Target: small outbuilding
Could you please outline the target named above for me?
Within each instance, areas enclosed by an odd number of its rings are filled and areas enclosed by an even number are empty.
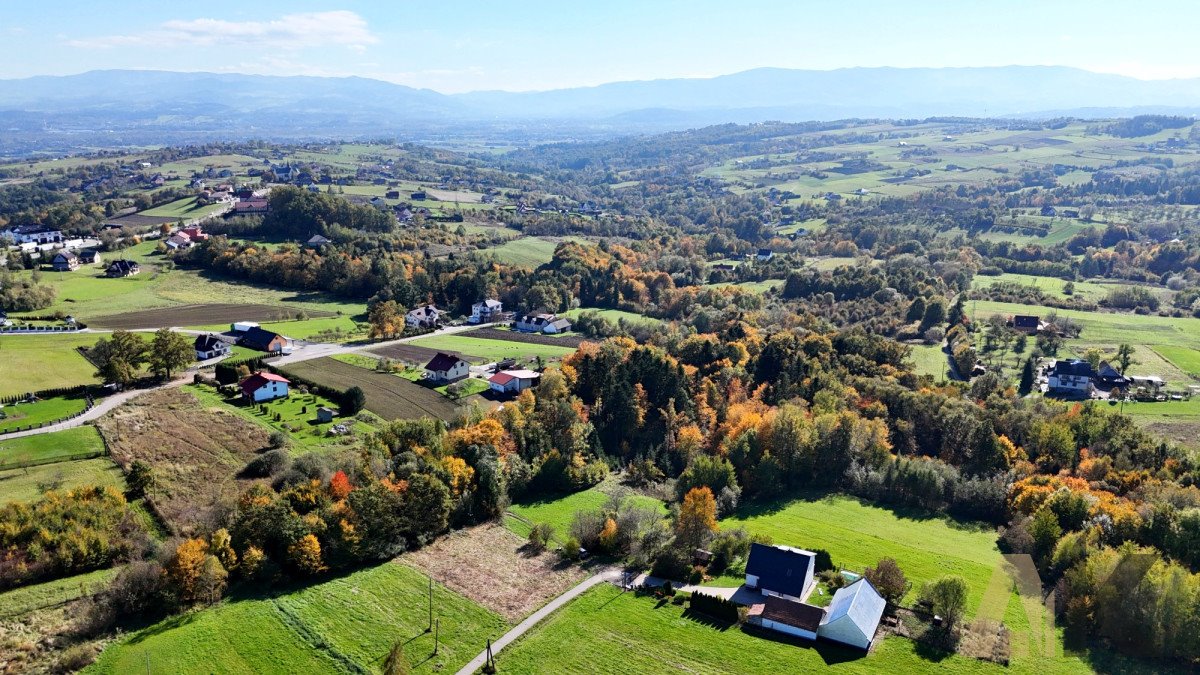
[[[335,416],[335,411],[328,407],[322,406],[317,408],[316,417],[318,423],[325,423],[332,422]]]

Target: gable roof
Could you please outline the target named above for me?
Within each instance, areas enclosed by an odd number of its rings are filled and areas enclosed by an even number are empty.
[[[244,391],[255,391],[271,382],[281,382],[285,384],[290,384],[290,381],[283,377],[266,371],[261,371],[253,374],[242,381],[239,386]]]
[[[194,343],[194,348],[198,351],[211,351],[227,344],[224,341],[211,334],[205,334],[197,337]]]
[[[1030,315],[1015,315],[1013,318],[1013,326],[1019,328],[1037,328],[1039,324],[1039,317]]]
[[[441,311],[437,309],[435,305],[431,304],[415,308],[408,312],[408,316],[420,318],[436,318],[440,316]]]
[[[513,381],[516,377],[510,373],[502,371],[491,376],[488,381],[491,383],[503,386]]]
[[[56,254],[53,261],[58,261],[61,257],[61,259],[69,262],[77,259],[77,256],[72,252],[68,250],[63,250]]]
[[[277,338],[282,337],[278,334],[255,326],[244,332],[240,341],[244,346],[265,351],[269,348],[271,342]]]
[[[847,616],[869,640],[873,637],[887,603],[866,578],[860,578],[853,583],[836,591],[820,624],[824,626]]]
[[[1070,361],[1060,360],[1055,362],[1053,374],[1061,376],[1079,376],[1092,378],[1096,376],[1089,362],[1079,359],[1068,360]]]
[[[476,303],[474,303],[478,306],[489,308],[489,309],[498,308],[502,306],[501,302],[495,299],[487,299]]]
[[[825,610],[815,606],[772,596],[766,596],[761,616],[764,620],[769,620],[813,632],[817,631],[825,614]]]
[[[745,573],[758,577],[758,587],[794,596],[802,596],[806,578],[809,572],[815,570],[815,553],[790,547],[753,543],[750,552]]]
[[[125,273],[131,272],[135,269],[141,269],[138,263],[132,260],[120,259],[111,262],[107,269],[112,272]]]
[[[447,371],[456,367],[464,360],[449,354],[438,352],[426,365],[424,369],[434,371]]]
[[[310,245],[322,245],[331,243],[332,241],[320,234],[314,234],[306,243]]]

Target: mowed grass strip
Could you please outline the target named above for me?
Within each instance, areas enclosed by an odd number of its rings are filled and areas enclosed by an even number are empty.
[[[0,432],[21,429],[59,420],[83,411],[86,406],[86,398],[81,397],[55,397],[39,400],[34,402],[11,404],[0,407],[0,413],[5,414],[0,419]]]
[[[188,326],[219,326],[227,330],[231,323],[239,321],[286,321],[297,317],[304,310],[310,316],[325,317],[333,316],[332,312],[317,310],[312,311],[271,305],[247,304],[195,304],[138,311],[97,317],[89,321],[89,327],[108,329],[131,329]]]
[[[911,640],[889,636],[870,654],[825,642],[787,642],[768,632],[752,634],[742,629],[690,616],[683,607],[657,601],[652,597],[641,597],[605,583],[590,590],[554,614],[496,657],[499,672],[516,673],[642,674],[693,673],[801,673],[806,672],[881,673],[947,672],[952,673],[1006,673],[1001,666],[918,648]]]
[[[462,411],[462,407],[433,391],[394,375],[374,372],[327,357],[285,365],[280,368],[285,373],[340,390],[344,390],[354,386],[360,387],[366,395],[366,408],[386,420],[432,417],[450,421],[458,417]]]
[[[1153,350],[1176,367],[1191,377],[1200,379],[1200,350],[1186,347],[1171,345],[1156,345]]]
[[[477,255],[491,256],[502,263],[517,266],[533,268],[550,262],[557,246],[557,242],[537,237],[522,237],[505,242],[499,246],[478,250]]]
[[[569,527],[577,511],[596,511],[609,500],[609,496],[598,486],[583,491],[574,493],[558,499],[512,504],[509,508],[510,512],[534,524],[545,523],[554,527],[556,537],[561,540],[566,539],[569,535]],[[660,501],[651,497],[639,495],[630,495],[627,499],[637,506],[660,510],[664,518],[667,516],[667,507]],[[519,536],[528,536],[528,526],[508,518],[506,524]]]
[[[0,469],[7,469],[36,464],[46,464],[74,459],[95,457],[105,452],[105,445],[95,427],[87,425],[59,431],[4,440],[0,439]]]
[[[485,361],[499,361],[507,359],[528,360],[540,356],[546,360],[560,359],[575,352],[575,347],[537,344],[471,337],[464,335],[437,335],[417,339],[408,344],[415,346],[442,351],[450,351],[471,355]]]
[[[36,501],[48,490],[69,490],[84,486],[113,487],[121,491],[125,490],[124,475],[118,466],[107,457],[91,459],[68,461],[23,468],[0,470],[0,503]]]
[[[949,518],[923,512],[887,509],[845,496],[828,496],[823,498],[803,499],[769,508],[752,506],[720,522],[722,529],[745,527],[750,533],[769,535],[774,543],[812,550],[818,548],[829,551],[836,565],[858,572],[886,557],[894,558],[914,585],[906,600],[912,601],[923,582],[948,574],[960,574],[969,584],[968,613],[974,614],[994,573],[1003,573],[994,528],[983,524],[959,523]]]
[[[89,592],[102,590],[117,573],[117,568],[94,571],[79,575],[27,586],[0,593],[0,618],[8,618],[22,615],[40,609],[50,607],[76,599]]]
[[[76,347],[93,345],[100,336],[92,334],[29,334],[0,336],[0,397],[12,396],[46,389],[75,386],[94,383],[95,368],[76,351]]]
[[[500,636],[508,626],[498,615],[435,583],[433,602],[440,624],[438,656],[432,656],[434,636],[427,632],[429,583],[426,576],[405,564],[387,563],[273,598],[230,601],[211,609],[174,617],[134,633],[109,647],[86,673],[119,673],[144,672],[147,662],[155,673],[346,673],[379,672],[392,645],[401,641],[412,672],[454,672],[485,647],[487,638]]]

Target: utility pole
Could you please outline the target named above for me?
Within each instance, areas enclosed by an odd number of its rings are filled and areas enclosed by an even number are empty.
[[[432,609],[433,593],[433,586],[432,577],[429,576],[428,612],[429,620],[429,624],[425,632],[428,633],[434,628],[434,622]]]
[[[433,654],[436,655],[438,654],[438,643],[440,628],[440,616],[435,622],[435,646]]]

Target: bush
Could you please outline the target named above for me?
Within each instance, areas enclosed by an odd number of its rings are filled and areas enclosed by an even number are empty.
[[[528,538],[529,543],[533,549],[540,552],[546,548],[548,544],[552,539],[554,532],[553,526],[545,523],[540,523],[532,526]]]
[[[564,544],[562,548],[562,554],[565,559],[573,561],[579,559],[581,552],[581,548],[578,540],[573,537],[569,537]]]
[[[278,449],[286,448],[290,444],[290,440],[287,434],[281,431],[273,431],[269,437],[269,445],[271,448]]]
[[[242,471],[241,475],[246,478],[267,478],[285,469],[290,464],[290,457],[286,451],[281,449],[275,449],[260,455],[249,462]]]
[[[667,579],[676,579],[685,578],[690,573],[690,554],[677,546],[671,546],[661,552],[652,565],[651,574],[657,577]]]
[[[731,623],[736,623],[740,621],[739,605],[728,599],[697,592],[691,595],[689,608],[693,611],[704,614],[713,618]]]
[[[95,661],[96,653],[95,648],[89,644],[79,644],[64,650],[57,663],[57,669],[61,672],[75,672],[81,670]]]

